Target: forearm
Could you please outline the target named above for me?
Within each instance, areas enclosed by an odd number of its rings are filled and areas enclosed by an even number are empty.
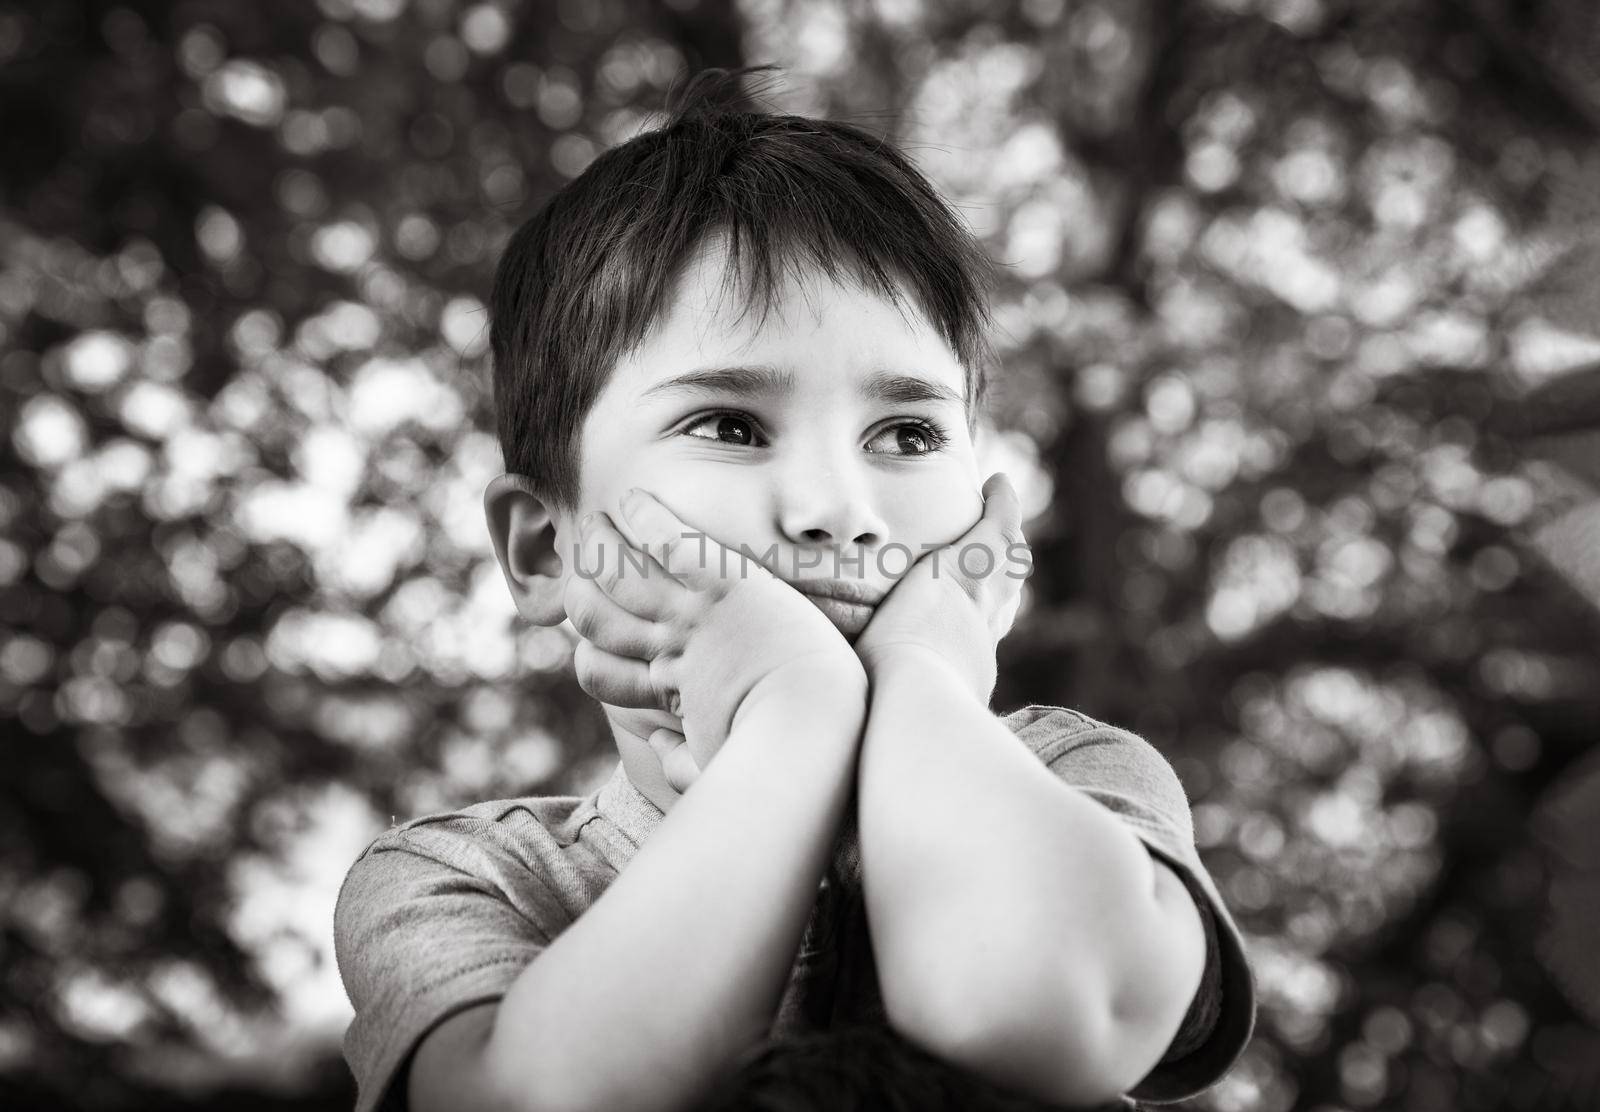
[[[1134,834],[1096,803],[1058,780],[929,652],[887,658],[873,673],[871,703],[859,768],[859,825],[866,900],[886,1008],[905,1034],[1006,1082],[1050,1099],[1103,1099],[1102,1053],[1112,1032],[1117,980],[1129,948],[1121,943],[1151,912],[1155,864]]]
[[[830,675],[825,682],[753,691],[718,755],[604,895],[523,972],[499,1007],[487,1057],[509,1091],[524,1094],[526,1108],[631,1110],[679,1108],[694,1098],[743,1047],[767,1034],[848,798],[862,724],[864,685],[852,694]]]

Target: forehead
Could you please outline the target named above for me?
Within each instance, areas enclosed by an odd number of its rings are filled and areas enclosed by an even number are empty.
[[[902,286],[898,302],[872,290],[848,268],[831,277],[814,263],[776,257],[770,288],[762,289],[750,274],[733,265],[723,237],[710,238],[690,256],[674,283],[662,311],[638,348],[621,361],[617,375],[640,389],[693,365],[735,360],[789,364],[825,362],[845,370],[915,372],[948,384],[965,397],[968,378],[953,350]]]

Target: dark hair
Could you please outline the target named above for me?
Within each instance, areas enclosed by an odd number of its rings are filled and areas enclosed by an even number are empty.
[[[789,1036],[768,1042],[745,1056],[737,1070],[696,1106],[694,1112],[1066,1112],[1067,1106],[1046,1103],[1011,1092],[922,1050],[883,1024],[862,1024]],[[1129,1105],[1120,1100],[1095,1107],[1110,1112],[1125,1112]]]
[[[969,421],[975,420],[992,354],[987,337],[990,264],[975,240],[918,170],[887,141],[845,123],[732,108],[719,103],[737,92],[740,76],[766,67],[703,71],[688,82],[666,124],[605,152],[540,208],[510,239],[497,267],[491,303],[491,339],[497,431],[507,471],[524,475],[555,505],[571,509],[578,498],[578,438],[585,417],[618,360],[640,343],[661,316],[683,267],[712,232],[727,235],[729,264],[724,283],[736,283],[764,321],[786,269],[810,263],[836,282],[845,269],[867,289],[903,307],[906,292],[951,348],[966,371]]]

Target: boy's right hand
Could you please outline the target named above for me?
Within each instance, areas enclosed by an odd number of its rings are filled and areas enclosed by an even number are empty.
[[[580,566],[567,581],[565,610],[582,639],[574,652],[578,682],[587,693],[612,706],[660,709],[681,717],[691,769],[686,769],[683,752],[662,762],[675,789],[682,791],[721,747],[745,701],[758,691],[783,683],[815,685],[819,699],[858,698],[865,702],[865,674],[858,656],[833,623],[804,596],[749,555],[729,549],[688,526],[651,494],[639,490],[623,500],[622,523],[632,540],[604,513],[589,515],[581,529]]]

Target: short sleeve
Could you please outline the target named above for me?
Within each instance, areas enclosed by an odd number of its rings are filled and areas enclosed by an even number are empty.
[[[1169,1053],[1128,1095],[1140,1101],[1162,1103],[1183,1100],[1204,1090],[1224,1075],[1248,1043],[1255,1023],[1256,996],[1241,934],[1196,850],[1188,798],[1173,768],[1157,749],[1136,735],[1066,708],[1032,705],[1004,717],[1007,724],[1053,773],[1118,815],[1159,859],[1171,866],[1195,898],[1207,935],[1207,965],[1200,987]],[[1202,1038],[1198,1027],[1210,1028]]]
[[[352,866],[343,884],[335,910],[335,948],[340,974],[356,1014],[344,1040],[344,1053],[358,1086],[357,1112],[404,1108],[404,1093],[396,1082],[413,1049],[436,1024],[465,1008],[502,997],[523,968],[544,948],[559,929],[560,904],[547,891],[529,888],[530,875],[510,851],[497,844],[494,822],[455,815],[413,822],[380,836]],[[518,873],[515,890],[500,880]]]

